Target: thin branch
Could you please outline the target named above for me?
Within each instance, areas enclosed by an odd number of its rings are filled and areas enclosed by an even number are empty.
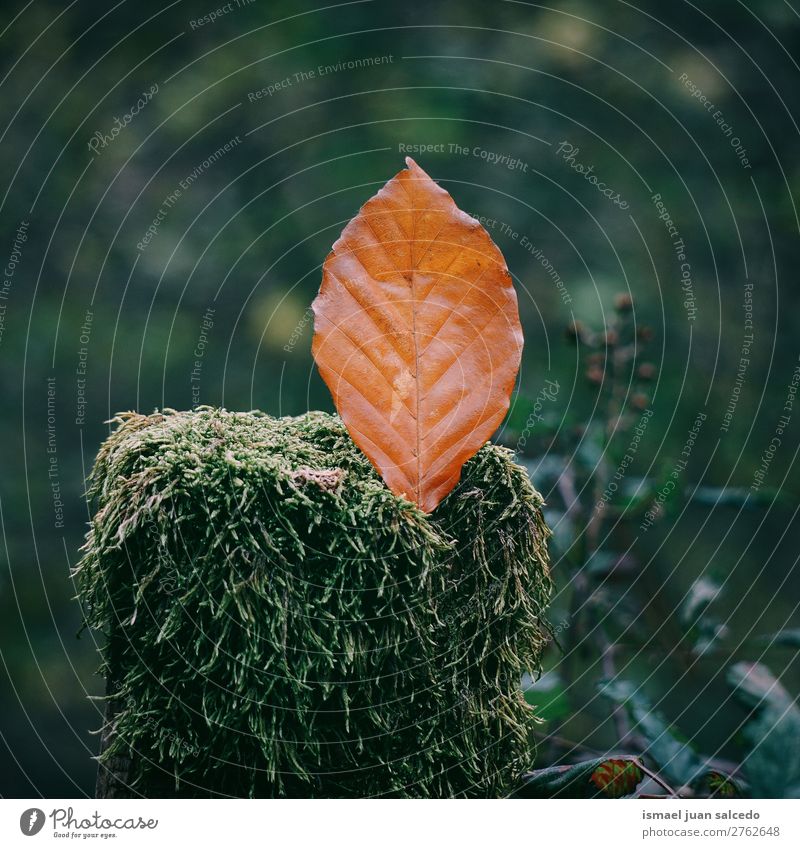
[[[679,798],[683,797],[655,772],[646,767],[641,761],[637,759],[637,763],[641,770],[655,782],[663,788],[673,797]]]

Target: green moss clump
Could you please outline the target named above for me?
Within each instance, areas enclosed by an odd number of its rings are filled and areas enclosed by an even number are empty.
[[[507,795],[533,760],[532,715],[519,690],[520,673],[536,670],[547,633],[544,614],[551,590],[541,498],[507,450],[487,444],[465,467],[460,484],[429,517],[390,492],[349,437],[338,417],[314,412],[294,419],[200,407],[195,412],[118,416],[118,427],[100,449],[89,485],[97,507],[77,573],[89,624],[107,633],[103,668],[108,680],[109,721],[101,760],[107,764],[130,763],[125,776],[131,796],[494,797]]]

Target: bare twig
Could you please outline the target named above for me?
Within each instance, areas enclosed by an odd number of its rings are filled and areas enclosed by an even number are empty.
[[[680,794],[674,789],[662,778],[656,773],[647,768],[639,759],[637,763],[643,772],[664,789],[673,797],[680,798]]]

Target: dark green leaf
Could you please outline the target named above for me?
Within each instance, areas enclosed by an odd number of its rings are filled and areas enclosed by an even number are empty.
[[[727,634],[727,627],[723,624],[710,613],[709,609],[722,592],[720,585],[710,577],[705,576],[696,580],[689,590],[679,612],[680,621],[685,627],[695,643],[694,648],[696,654],[701,655],[715,647],[718,641],[724,638]]]
[[[742,704],[752,710],[752,715],[742,729],[742,735],[748,747],[748,753],[744,765],[753,797],[784,798],[800,798],[800,711],[795,701],[765,666],[758,663],[738,663],[729,670],[728,679],[736,697]]]
[[[686,496],[691,502],[708,506],[729,506],[739,508],[745,507],[752,508],[771,503],[777,499],[788,503],[792,500],[777,490],[766,488],[754,493],[749,487],[707,487],[701,486],[693,489],[686,488]]]
[[[785,629],[769,635],[759,637],[758,642],[765,644],[771,647],[779,646],[784,647],[800,648],[800,628],[798,629]]]
[[[527,775],[524,789],[519,793],[519,797],[540,798],[568,797],[575,798],[608,797],[617,798],[632,794],[645,775],[637,759],[630,757],[602,757],[573,765],[552,767],[534,771]]]
[[[693,626],[702,616],[721,591],[718,583],[709,577],[701,577],[694,582],[688,593],[680,611],[680,619],[686,626]]]
[[[693,784],[695,790],[701,794],[719,798],[737,798],[742,796],[742,792],[738,784],[728,775],[715,770],[709,770],[700,776]]]

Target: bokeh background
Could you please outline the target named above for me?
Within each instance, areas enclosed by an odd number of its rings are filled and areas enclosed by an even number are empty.
[[[707,493],[631,539],[637,575],[620,590],[650,631],[649,645],[632,656],[627,672],[700,749],[727,755],[741,718],[719,673],[730,659],[761,659],[795,695],[800,689],[795,649],[747,640],[797,625],[800,402],[785,408],[800,353],[798,239],[800,6],[793,0],[713,0],[569,2],[352,2],[321,7],[278,0],[155,3],[5,2],[0,18],[0,222],[0,385],[3,391],[0,424],[0,795],[61,797],[92,794],[101,710],[95,635],[83,631],[72,577],[91,507],[84,498],[84,480],[115,411],[212,404],[289,416],[333,404],[311,361],[310,307],[330,245],[361,204],[401,167],[407,151],[470,212],[484,217],[517,283],[526,345],[515,408],[499,439],[517,450],[550,503],[559,501],[554,485],[536,475],[541,442],[518,445],[528,410],[552,380],[560,387],[544,404],[548,419],[588,426],[597,412],[598,385],[587,377],[584,353],[564,336],[572,321],[602,329],[620,292],[632,295],[636,322],[652,329],[650,361],[656,369],[644,403],[653,413],[635,461],[638,477],[674,467],[699,412],[706,416],[679,482]],[[729,656],[689,659],[675,613],[690,587],[705,577],[722,590],[713,602],[729,638]],[[560,732],[598,751],[609,747],[609,704],[594,702],[560,720]],[[555,625],[569,614],[574,575],[555,555]],[[577,679],[591,676],[591,653],[576,652]],[[548,666],[557,674],[563,658],[554,648]],[[752,334],[746,367],[740,350]],[[676,233],[659,217],[666,209]]]

